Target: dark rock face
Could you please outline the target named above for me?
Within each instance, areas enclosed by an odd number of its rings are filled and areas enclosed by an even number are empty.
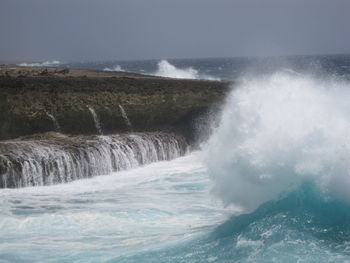
[[[191,134],[188,122],[192,122],[193,118],[221,104],[228,90],[229,83],[199,80],[185,80],[151,77],[133,74],[102,73],[90,71],[69,70],[59,74],[60,69],[39,70],[42,74],[31,74],[21,69],[21,74],[13,70],[9,76],[0,74],[0,140],[15,138],[20,136],[51,131],[60,131],[67,134],[97,134],[96,120],[89,108],[96,113],[103,134],[109,134],[130,131],[131,127],[135,131],[181,130],[185,133]]]
[[[181,80],[155,77],[126,73],[110,73],[82,70],[71,70],[52,68],[27,68],[0,66],[0,141],[0,159],[0,188],[8,188],[43,185],[69,182],[78,179],[107,174],[160,160],[170,160],[186,153],[189,144],[195,146],[195,138],[208,135],[210,117],[218,113],[217,108],[221,105],[228,90],[229,83],[198,80]]]

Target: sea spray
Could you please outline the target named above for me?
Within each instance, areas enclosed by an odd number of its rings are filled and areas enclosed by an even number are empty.
[[[125,71],[120,65],[116,65],[112,68],[107,67],[103,69],[103,71],[112,72],[125,72]]]
[[[99,117],[98,116],[94,109],[92,107],[88,107],[89,110],[93,118],[94,124],[97,132],[101,135],[102,133],[102,128]]]
[[[153,75],[164,77],[176,78],[183,79],[202,79],[215,80],[219,80],[221,79],[217,78],[207,75],[200,74],[198,70],[194,69],[193,67],[183,68],[178,68],[175,66],[171,64],[166,60],[161,60],[158,64],[158,68],[156,72],[153,73]]]
[[[330,80],[318,80],[312,77],[291,72],[282,72],[244,81],[232,91],[224,110],[221,123],[207,145],[205,159],[215,186],[213,190],[227,204],[234,203],[249,211],[253,210],[266,201],[278,198],[281,194],[293,190],[303,182],[308,181],[313,181],[322,192],[350,201],[350,195],[348,190],[350,186],[350,132],[350,107],[348,102],[350,98],[350,84],[344,81]]]

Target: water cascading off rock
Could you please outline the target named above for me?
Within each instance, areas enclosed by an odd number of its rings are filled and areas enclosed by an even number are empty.
[[[185,154],[187,147],[185,140],[182,136],[168,133],[135,133],[135,134],[100,136],[77,136],[73,137],[57,136],[53,138],[36,140],[12,141],[8,141],[0,143],[0,188],[16,188],[30,186],[37,186],[64,183],[79,179],[100,175],[106,175],[116,171],[128,169],[153,162],[166,160],[170,160]]]

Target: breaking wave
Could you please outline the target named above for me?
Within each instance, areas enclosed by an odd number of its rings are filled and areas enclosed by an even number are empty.
[[[243,80],[240,86],[232,91],[223,112],[221,123],[208,143],[205,157],[214,185],[213,192],[221,198],[225,204],[233,204],[238,205],[246,211],[251,211],[268,201],[277,199],[283,195],[293,191],[306,182],[311,182],[325,198],[334,197],[340,200],[350,201],[350,132],[350,104],[350,86],[347,82],[333,79],[323,80],[306,75],[297,74],[290,71],[275,73],[271,75],[248,80]]]
[[[52,60],[54,61],[47,61],[40,63],[22,63],[18,64],[18,66],[29,67],[42,67],[49,66],[47,67],[53,66],[57,66],[61,64],[61,62],[57,60]]]
[[[219,79],[208,75],[200,74],[199,71],[191,67],[185,68],[178,68],[171,64],[166,60],[162,60],[158,63],[158,67],[157,71],[152,74],[157,76],[164,77],[175,78],[184,79],[198,79],[217,80],[221,80]]]
[[[350,212],[350,173],[350,137],[349,133],[350,125],[350,86],[347,82],[333,79],[323,80],[291,71],[286,71],[242,81],[238,88],[233,90],[225,106],[220,124],[207,144],[204,148],[204,161],[214,184],[213,192],[228,205],[239,206],[244,214],[232,217],[209,234],[190,241],[157,251],[141,253],[135,256],[122,258],[117,262],[154,262],[155,257],[160,262],[237,262],[241,263],[256,262],[292,262],[309,263],[313,262],[328,263],[349,262]]]
[[[112,68],[109,68],[107,67],[103,69],[103,71],[114,72],[125,72],[125,71],[120,65],[116,65]]]

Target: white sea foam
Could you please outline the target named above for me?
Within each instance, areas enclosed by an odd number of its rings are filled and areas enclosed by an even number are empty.
[[[209,171],[215,185],[213,191],[227,204],[233,203],[242,207],[248,211],[253,210],[261,204],[269,200],[277,198],[281,193],[287,192],[306,180],[314,181],[322,191],[350,201],[350,103],[350,84],[343,81],[317,79],[312,77],[291,72],[282,72],[263,77],[243,81],[240,86],[234,89],[229,97],[219,126],[208,143],[205,156]]]
[[[220,80],[220,79],[207,75],[200,74],[199,71],[191,67],[185,68],[178,68],[171,64],[166,60],[161,60],[158,64],[158,68],[156,72],[154,72],[154,75],[164,77],[176,78],[183,79],[199,79],[216,80]]]
[[[18,64],[18,66],[31,67],[42,67],[49,66],[47,67],[53,66],[57,66],[61,64],[61,62],[57,60],[52,60],[54,61],[47,61],[39,63],[22,63]]]
[[[209,181],[204,168],[195,152],[190,155],[170,161],[154,163],[144,167],[117,173],[112,176],[103,176],[77,181],[71,183],[44,187],[30,187],[18,189],[0,189],[0,254],[13,254],[18,258],[30,258],[37,262],[44,262],[50,254],[53,261],[65,259],[72,262],[72,257],[78,257],[82,260],[99,257],[98,262],[110,261],[114,258],[136,251],[146,250],[152,247],[161,247],[170,242],[179,242],[213,229],[211,228],[226,219],[233,211],[224,209],[215,200],[211,200],[208,190]],[[111,250],[101,254],[102,250],[107,248]]]
[[[120,65],[116,65],[112,68],[109,68],[107,67],[103,69],[104,71],[113,72],[125,72],[125,71]]]

